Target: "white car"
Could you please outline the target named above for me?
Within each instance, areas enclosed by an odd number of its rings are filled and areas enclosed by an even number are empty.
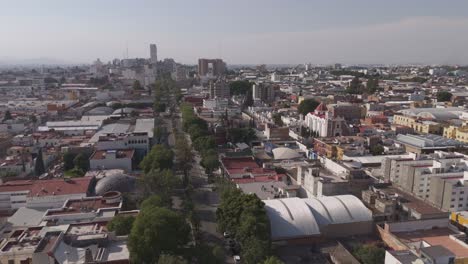
[[[241,259],[239,255],[235,255],[234,257],[233,255],[234,262],[237,263],[235,264],[240,263]]]

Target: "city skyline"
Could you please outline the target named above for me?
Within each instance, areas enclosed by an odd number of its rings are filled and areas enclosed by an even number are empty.
[[[149,58],[149,43],[157,44],[159,58],[172,58],[183,63],[196,65],[198,58],[221,58],[229,64],[296,64],[310,62],[316,64],[328,64],[338,62],[348,64],[468,64],[468,55],[465,51],[468,41],[468,15],[463,11],[468,9],[468,4],[460,1],[407,1],[377,2],[365,0],[351,3],[344,1],[278,1],[221,1],[205,0],[199,3],[183,1],[117,1],[83,2],[79,4],[52,0],[44,2],[24,1],[20,3],[3,2],[0,14],[0,34],[7,37],[0,44],[0,64],[25,61],[49,61],[59,63],[90,63],[99,57],[103,61],[126,57],[128,48],[128,56]]]

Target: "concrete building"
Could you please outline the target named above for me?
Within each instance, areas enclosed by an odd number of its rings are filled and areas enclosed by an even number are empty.
[[[252,95],[254,100],[258,100],[267,103],[273,102],[275,99],[275,90],[273,85],[264,83],[254,83],[252,87]]]
[[[157,56],[157,48],[156,44],[150,44],[150,60],[151,64],[155,66],[155,64],[156,66],[158,61]]]
[[[222,59],[205,59],[203,58],[198,60],[198,72],[199,76],[205,76],[210,75],[215,76],[219,76],[223,75],[226,69],[226,66]]]
[[[94,152],[90,159],[90,168],[93,170],[116,169],[121,169],[127,172],[133,171],[134,155],[135,151],[131,149],[126,149],[124,150],[99,150]]]
[[[395,142],[405,147],[406,152],[411,152],[419,154],[423,154],[432,153],[439,150],[446,151],[460,151],[467,148],[467,144],[453,139],[449,139],[444,137],[433,134],[417,135],[412,135],[408,134],[404,135],[402,134],[398,134]]]
[[[230,92],[229,87],[224,79],[223,79],[220,78],[215,81],[210,81],[209,86],[209,94],[211,99],[220,98],[226,98],[226,99],[230,97]]]
[[[0,185],[0,211],[8,211],[15,210],[22,207],[39,208],[53,208],[62,206],[65,201],[72,198],[80,199],[86,197],[94,192],[94,187],[95,181],[94,177],[82,177],[84,178],[66,179],[36,180],[12,181],[7,182]]]

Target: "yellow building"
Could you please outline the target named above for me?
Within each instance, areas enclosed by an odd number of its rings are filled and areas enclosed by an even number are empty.
[[[452,221],[459,224],[459,225],[468,227],[468,211],[463,211],[461,212],[452,212],[450,216],[451,221]]]
[[[433,121],[421,121],[414,117],[412,117],[401,115],[395,115],[393,118],[393,124],[409,127],[411,127],[415,132],[425,134],[441,134],[444,130],[444,125],[441,124]]]
[[[468,126],[459,127],[453,126],[449,126],[444,129],[444,137],[445,137],[458,140],[459,141],[466,143],[468,143]]]

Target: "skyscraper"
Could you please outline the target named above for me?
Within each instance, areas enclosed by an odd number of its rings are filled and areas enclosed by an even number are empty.
[[[157,63],[157,48],[156,44],[150,44],[150,60],[151,64],[156,65]]]

